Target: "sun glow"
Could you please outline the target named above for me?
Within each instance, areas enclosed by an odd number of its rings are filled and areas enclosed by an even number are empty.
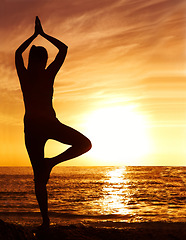
[[[135,106],[119,106],[117,107],[112,107],[108,108],[100,109],[94,112],[89,118],[87,122],[87,131],[88,135],[92,142],[93,147],[91,151],[91,156],[99,161],[103,164],[110,165],[133,165],[140,164],[141,159],[149,153],[151,152],[151,147],[150,138],[148,132],[148,128],[147,119],[142,114],[138,113]]]

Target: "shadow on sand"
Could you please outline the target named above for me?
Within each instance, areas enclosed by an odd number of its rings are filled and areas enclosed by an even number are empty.
[[[149,223],[123,223],[123,228],[118,229],[114,228],[103,228],[85,227],[84,225],[56,226],[51,226],[48,231],[38,231],[32,227],[25,227],[18,225],[10,224],[0,220],[0,239],[3,240],[65,240],[99,240],[116,240],[123,239],[127,240],[131,239],[136,240],[158,240],[162,239],[167,240],[175,239],[180,240],[186,239],[186,223],[165,223],[161,222]]]

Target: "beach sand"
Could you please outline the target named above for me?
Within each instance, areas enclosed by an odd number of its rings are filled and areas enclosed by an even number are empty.
[[[0,240],[130,240],[165,240],[186,240],[186,223],[168,223],[164,222],[144,223],[123,223],[121,228],[115,228],[111,227],[103,228],[80,225],[75,225],[65,226],[55,225],[51,226],[49,230],[44,232],[39,232],[33,227],[17,225],[8,223],[0,220]]]

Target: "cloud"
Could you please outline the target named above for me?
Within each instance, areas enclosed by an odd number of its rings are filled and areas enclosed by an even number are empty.
[[[69,47],[66,60],[55,81],[54,103],[57,114],[70,124],[75,123],[81,124],[84,120],[84,116],[99,108],[111,106],[137,105],[140,113],[148,117],[150,126],[169,126],[174,123],[178,126],[183,125],[185,118],[185,92],[184,69],[185,57],[184,53],[185,43],[185,10],[186,4],[184,0],[153,0],[149,1],[143,0],[103,0],[99,1],[81,0],[39,0],[2,0],[0,11],[0,89],[1,93],[0,114],[1,130],[6,131],[17,137],[17,126],[22,124],[24,109],[21,92],[15,69],[14,58],[15,49],[27,38],[33,33],[35,15],[39,16],[46,32],[65,42]],[[49,55],[49,63],[53,60],[56,54],[57,50],[41,38],[37,38],[36,44],[46,45]],[[162,142],[166,139],[159,129],[155,141]],[[17,141],[18,148],[21,141]],[[24,59],[28,58],[26,52]],[[174,139],[179,139],[177,134]]]
[[[44,28],[49,33],[64,41],[69,47],[67,58],[62,69],[57,76],[55,85],[56,89],[56,98],[60,98],[61,93],[67,98],[76,99],[84,99],[84,93],[88,97],[92,96],[95,100],[95,94],[98,99],[111,97],[121,99],[120,96],[125,95],[136,98],[143,95],[145,90],[154,95],[159,92],[163,84],[157,85],[153,92],[146,89],[142,89],[140,83],[141,79],[149,78],[151,82],[157,76],[168,76],[173,73],[181,70],[180,65],[184,59],[184,54],[180,55],[183,47],[183,42],[182,38],[184,22],[182,18],[183,10],[185,4],[182,0],[174,1],[155,0],[149,1],[119,0],[89,1],[85,0],[75,1],[64,1],[58,0],[50,1],[4,1],[1,10],[0,32],[4,33],[0,40],[0,46],[1,52],[0,57],[3,64],[1,65],[2,79],[1,86],[17,89],[18,85],[16,75],[14,71],[14,52],[17,46],[34,31],[34,19],[35,15],[39,15],[42,21]],[[56,53],[53,48],[49,48],[50,60],[53,59]],[[7,87],[7,79],[10,79],[11,84]],[[174,90],[170,84],[169,88]],[[163,88],[162,93],[167,90]],[[179,92],[179,84],[177,88]],[[169,94],[173,94],[170,90]]]

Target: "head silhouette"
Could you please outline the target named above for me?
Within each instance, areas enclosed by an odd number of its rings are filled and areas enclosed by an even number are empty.
[[[29,55],[28,65],[28,69],[45,69],[48,58],[48,54],[47,51],[44,47],[38,46],[33,45],[30,50]]]

